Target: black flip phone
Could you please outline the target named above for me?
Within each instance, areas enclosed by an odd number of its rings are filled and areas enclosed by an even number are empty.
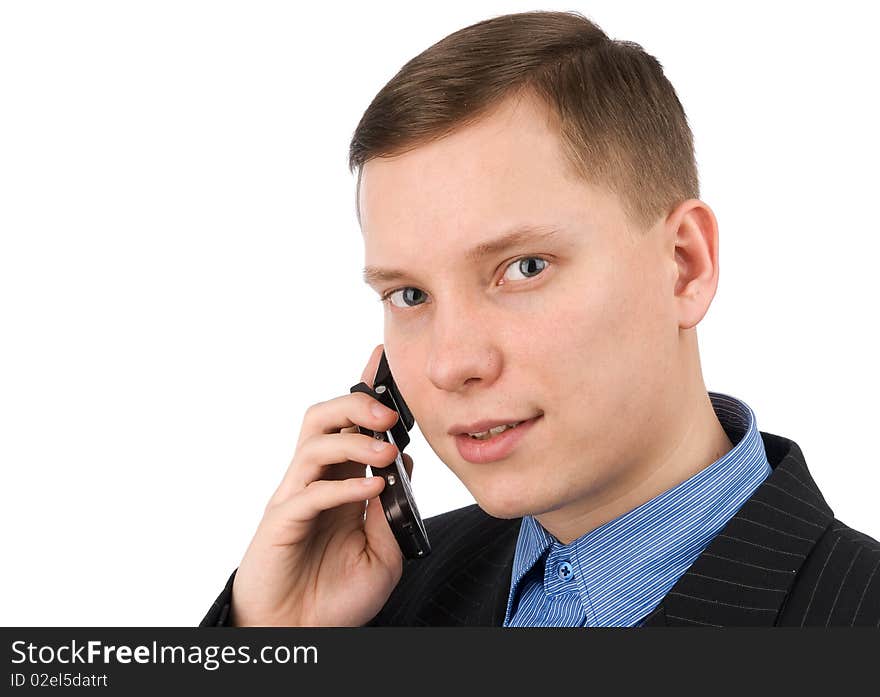
[[[395,383],[383,351],[377,370],[372,389],[365,383],[361,382],[351,387],[350,392],[365,392],[400,415],[389,431],[374,431],[360,426],[356,427],[360,433],[394,444],[399,449],[395,461],[387,467],[371,469],[374,475],[377,471],[387,482],[380,495],[380,500],[390,527],[405,558],[420,559],[427,556],[431,549],[425,528],[413,497],[409,479],[403,464],[402,453],[410,441],[408,433],[415,422]]]

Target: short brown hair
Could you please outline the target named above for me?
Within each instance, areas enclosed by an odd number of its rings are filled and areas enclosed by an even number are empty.
[[[598,26],[577,12],[537,11],[504,15],[481,21],[452,33],[407,62],[375,96],[355,129],[349,148],[349,171],[358,170],[356,208],[364,164],[372,158],[397,156],[477,121],[504,99],[529,90],[553,110],[566,160],[584,181],[616,192],[632,223],[645,230],[683,200],[700,197],[692,134],[683,108],[660,63],[637,43],[610,39]]]

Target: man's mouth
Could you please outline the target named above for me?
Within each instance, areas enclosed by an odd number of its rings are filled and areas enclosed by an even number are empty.
[[[477,464],[482,464],[501,460],[511,455],[520,443],[543,417],[543,412],[536,416],[523,420],[508,420],[504,422],[484,420],[462,427],[457,426],[449,432],[455,437],[455,444],[461,457],[465,460]]]
[[[505,424],[494,427],[488,430],[475,433],[467,433],[472,438],[478,440],[486,440],[507,430],[514,428],[524,422],[518,421],[511,424]]]
[[[484,419],[466,424],[455,424],[449,429],[448,433],[454,436],[465,435],[478,440],[486,440],[502,433],[507,430],[515,428],[521,424],[535,419],[541,416],[543,412],[537,414],[523,419],[518,419],[514,417],[493,419]]]

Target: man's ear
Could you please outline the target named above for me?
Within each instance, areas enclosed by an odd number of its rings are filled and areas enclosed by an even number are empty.
[[[719,238],[716,218],[708,205],[698,199],[688,199],[680,204],[667,218],[666,229],[671,240],[677,271],[674,289],[678,311],[680,328],[688,329],[697,325],[705,315],[716,292],[719,276]]]

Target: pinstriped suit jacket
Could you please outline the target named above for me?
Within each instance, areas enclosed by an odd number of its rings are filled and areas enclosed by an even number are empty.
[[[880,626],[880,542],[837,521],[808,471],[801,449],[794,441],[761,431],[772,472],[647,617],[643,626]],[[378,615],[367,626],[461,626],[470,625],[499,626],[503,625],[521,519],[495,519],[475,505],[438,515],[425,521],[433,552],[425,560],[405,560],[401,580]],[[233,575],[199,626],[223,625],[228,617]]]

